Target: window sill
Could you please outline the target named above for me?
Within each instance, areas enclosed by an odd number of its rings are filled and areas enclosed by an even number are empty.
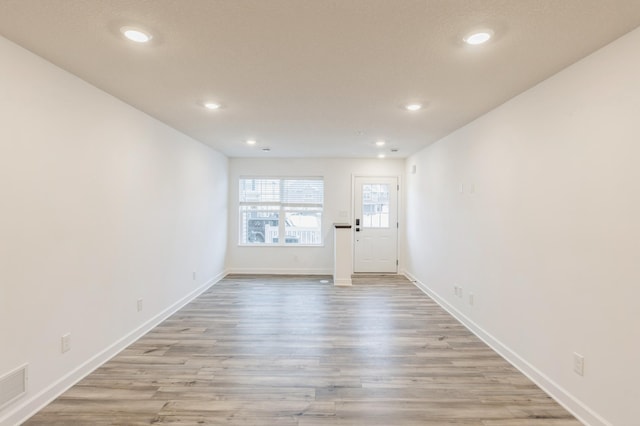
[[[236,245],[239,247],[244,247],[275,248],[321,248],[325,247],[325,244],[303,245],[305,244],[289,244],[285,245],[275,244],[240,244],[240,243]]]

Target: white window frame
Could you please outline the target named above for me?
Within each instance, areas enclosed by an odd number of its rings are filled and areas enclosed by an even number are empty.
[[[324,247],[323,231],[324,199],[324,177],[320,176],[240,176],[238,180],[238,246],[263,247]],[[244,237],[243,232],[247,232],[243,219],[244,207],[252,207],[263,208],[267,211],[278,212],[278,243],[256,242],[244,241]],[[309,210],[318,211],[320,215],[319,222],[319,238],[317,242],[311,243],[299,243],[287,242],[286,233],[286,217],[287,213],[303,212]],[[282,201],[282,196],[284,192],[284,182],[291,180],[314,180],[322,182],[322,198],[320,203],[294,202],[286,202]],[[253,180],[251,179],[264,180],[275,180],[279,181],[280,188],[279,192],[280,200],[263,202],[241,201],[242,180]]]

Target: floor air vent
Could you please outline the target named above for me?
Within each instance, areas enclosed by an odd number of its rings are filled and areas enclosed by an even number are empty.
[[[0,409],[1,409],[14,400],[26,393],[27,383],[27,366],[26,364],[0,377]]]

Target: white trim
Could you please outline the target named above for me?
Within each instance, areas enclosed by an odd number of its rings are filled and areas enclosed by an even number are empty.
[[[324,275],[333,276],[333,270],[329,269],[291,268],[228,268],[228,274],[258,274],[262,275],[266,274],[271,275]]]
[[[0,417],[0,426],[11,426],[20,424],[38,412],[56,398],[131,344],[218,282],[226,275],[228,271],[223,271],[170,306],[103,350],[92,357],[32,397],[25,399],[24,402]]]
[[[284,179],[295,180],[323,180],[325,175],[315,175],[311,176],[305,175],[299,175],[295,174],[291,175],[270,175],[266,174],[264,175],[239,175],[237,179],[267,179],[276,180],[276,179],[280,180]]]
[[[551,397],[584,424],[588,426],[612,426],[612,424],[599,415],[570,393],[523,358],[445,300],[426,285],[421,282],[406,270],[403,274],[422,291],[461,323],[470,331],[479,338],[518,370],[531,380]]]
[[[350,279],[334,279],[334,285],[337,286],[351,286],[352,284],[352,280]]]
[[[262,247],[277,248],[275,247],[284,248],[301,248],[299,247],[308,248],[321,248],[325,247],[324,240],[322,244],[303,244],[285,243],[281,244],[265,243],[239,243],[235,246],[240,247]]]

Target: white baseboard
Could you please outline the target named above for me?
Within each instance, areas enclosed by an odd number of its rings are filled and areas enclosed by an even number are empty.
[[[20,401],[17,406],[11,409],[0,418],[0,426],[12,426],[21,424],[82,379],[155,327],[167,318],[179,310],[227,275],[227,271],[223,271],[167,308],[103,350],[43,390],[33,396]]]
[[[557,402],[584,424],[588,426],[612,426],[612,424],[596,413],[535,367],[469,318],[408,272],[404,270],[404,275],[421,290],[466,327],[470,331],[536,384]]]
[[[318,268],[314,269],[306,268],[229,268],[227,273],[234,274],[257,274],[280,275],[333,275],[333,269],[326,269]]]
[[[350,279],[334,279],[334,285],[337,286],[351,286],[352,284],[352,280]]]

